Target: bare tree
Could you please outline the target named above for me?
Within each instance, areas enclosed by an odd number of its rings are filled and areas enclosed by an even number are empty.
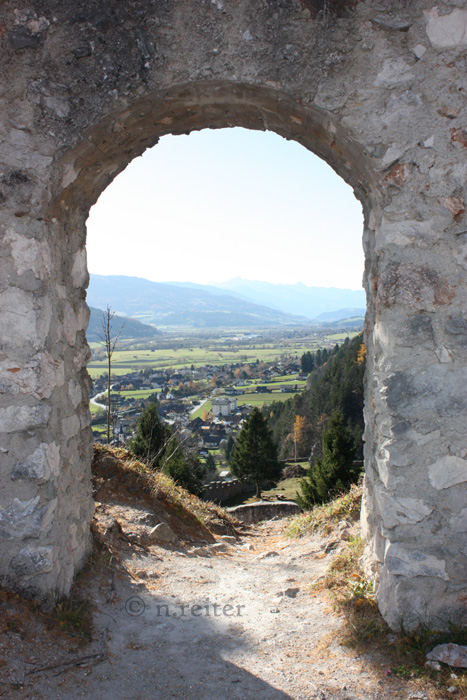
[[[115,311],[112,311],[110,306],[108,304],[106,310],[103,314],[102,324],[103,332],[102,342],[104,346],[105,353],[108,361],[108,394],[107,417],[107,444],[110,444],[110,435],[111,417],[112,413],[111,408],[111,368],[112,356],[114,352],[120,336],[125,326],[124,322],[118,331],[114,336],[112,333],[112,321],[115,315]]]

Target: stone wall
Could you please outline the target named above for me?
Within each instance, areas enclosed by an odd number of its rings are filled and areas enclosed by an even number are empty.
[[[89,473],[92,434],[89,427],[85,290],[88,280],[85,245],[88,210],[113,177],[164,134],[231,126],[273,130],[322,156],[354,189],[364,208],[365,281],[368,303],[365,334],[367,346],[364,530],[368,568],[375,577],[378,602],[390,625],[445,624],[464,615],[467,573],[466,444],[466,301],[467,239],[465,213],[467,157],[466,71],[467,9],[463,0],[374,0],[327,2],[323,0],[252,0],[109,1],[7,0],[2,3],[0,78],[0,461],[2,476],[0,499],[0,575],[4,584],[39,595],[68,592],[74,575],[87,554],[92,506]]]
[[[223,502],[237,495],[248,492],[255,492],[256,488],[254,485],[248,484],[237,479],[233,479],[229,481],[215,481],[211,482],[205,487],[205,491],[203,496],[204,500],[211,501],[221,504]]]
[[[300,513],[301,509],[298,504],[292,501],[278,501],[274,502],[266,501],[259,501],[254,503],[241,505],[227,509],[229,513],[238,519],[246,523],[257,523],[265,520],[269,520],[275,518],[283,518]]]

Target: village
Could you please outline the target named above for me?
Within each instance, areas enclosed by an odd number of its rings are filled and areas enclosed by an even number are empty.
[[[238,427],[242,416],[247,415],[252,406],[288,398],[304,388],[307,376],[301,373],[299,361],[295,360],[283,367],[281,361],[274,363],[253,363],[217,366],[211,365],[172,372],[170,368],[153,372],[147,369],[137,371],[111,378],[111,407],[114,442],[124,444],[131,437],[142,409],[148,402],[158,400],[160,417],[169,423],[175,424],[182,430],[193,426],[196,431],[203,422],[203,429],[215,430],[212,426],[229,423]],[[103,408],[93,417],[93,433],[96,441],[102,441],[100,426],[105,422],[104,414],[107,409],[107,374],[93,380],[91,404]],[[206,436],[201,447],[219,446],[219,442]]]
[[[306,389],[307,374],[302,373],[300,360],[288,358],[290,361],[234,363],[219,366],[210,364],[173,371],[169,368],[155,371],[147,368],[111,378],[111,444],[122,447],[133,437],[139,417],[145,405],[157,400],[159,413],[162,419],[176,429],[179,439],[187,447],[196,452],[203,461],[211,454],[216,461],[217,471],[211,474],[211,478],[230,479],[225,458],[229,439],[235,437],[254,406],[264,406],[276,401],[283,401]],[[108,374],[94,380],[91,392],[92,426],[95,442],[106,443]]]

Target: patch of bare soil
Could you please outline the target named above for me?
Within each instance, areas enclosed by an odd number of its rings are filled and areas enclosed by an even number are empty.
[[[208,525],[197,527],[177,524],[161,501],[156,502],[151,493],[122,489],[116,482],[123,477],[117,469],[112,479],[98,470],[94,472],[98,504],[93,528],[97,547],[91,562],[80,579],[74,595],[88,600],[92,611],[92,641],[86,642],[86,626],[74,628],[67,615],[48,616],[16,596],[4,593],[0,598],[1,622],[0,651],[0,698],[24,700],[76,700],[82,697],[103,700],[167,700],[174,697],[190,700],[396,700],[433,700],[447,697],[419,678],[403,679],[388,673],[387,661],[381,651],[356,652],[339,643],[344,622],[333,609],[330,594],[316,586],[353,531],[346,528],[339,533],[288,539],[283,535],[285,521],[270,521],[239,533],[230,521],[223,522],[227,533],[214,536]],[[162,528],[168,541],[157,541],[154,527],[163,520],[171,529]]]

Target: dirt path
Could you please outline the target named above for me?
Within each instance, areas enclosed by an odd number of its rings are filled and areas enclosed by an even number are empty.
[[[360,657],[338,643],[341,621],[333,611],[327,595],[314,592],[310,587],[329,564],[333,552],[325,553],[330,541],[319,537],[288,541],[282,534],[283,521],[262,524],[237,542],[232,538],[221,538],[217,544],[184,548],[152,546],[148,548],[129,546],[120,554],[127,573],[92,577],[87,585],[95,611],[95,643],[81,653],[53,659],[53,665],[96,653],[80,667],[53,675],[62,668],[26,675],[42,657],[39,650],[26,666],[17,665],[16,674],[23,674],[24,686],[1,696],[33,700],[75,700],[79,698],[106,700],[167,700],[174,697],[192,700],[305,700],[318,698],[322,700],[422,699],[424,695],[410,694],[410,683],[386,676],[379,660],[370,656]]]

